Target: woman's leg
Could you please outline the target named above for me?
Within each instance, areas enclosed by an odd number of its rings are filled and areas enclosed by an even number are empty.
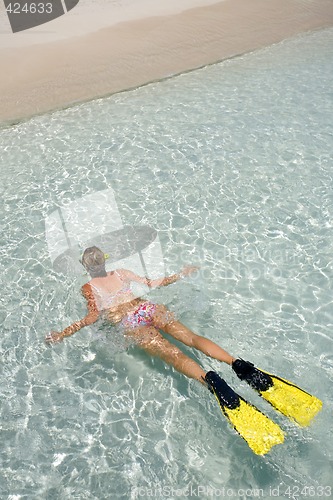
[[[195,348],[199,350],[208,356],[231,365],[236,358],[232,357],[229,353],[224,350],[215,343],[208,339],[196,334],[180,322],[175,320],[167,321],[172,313],[170,313],[163,305],[156,305],[156,312],[154,318],[156,314],[157,323],[156,326],[183,343],[188,346]],[[166,320],[165,324],[163,324],[163,313]]]
[[[179,372],[204,384],[206,384],[204,380],[206,373],[200,366],[200,365],[186,355],[179,349],[164,338],[154,326],[143,326],[131,330],[127,330],[125,334],[135,339],[137,345],[151,355],[161,358],[163,361],[172,366]]]

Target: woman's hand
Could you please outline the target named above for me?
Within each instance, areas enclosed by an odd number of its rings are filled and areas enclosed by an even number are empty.
[[[62,341],[63,339],[63,337],[61,333],[55,331],[51,331],[45,338],[45,342],[49,344],[58,343]]]
[[[181,275],[185,277],[185,276],[189,276],[191,274],[196,272],[200,269],[199,266],[185,266],[182,271],[181,274]]]

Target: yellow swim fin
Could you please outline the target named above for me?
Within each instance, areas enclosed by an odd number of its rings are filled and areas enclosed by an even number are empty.
[[[214,394],[220,405],[222,411],[226,417],[231,423],[235,429],[246,442],[253,452],[259,455],[263,455],[270,451],[273,446],[284,442],[284,435],[280,427],[257,409],[256,407],[250,404],[235,392],[219,375],[212,371],[206,374],[205,379],[211,392]]]
[[[246,381],[265,399],[277,410],[286,416],[297,422],[300,426],[307,426],[322,407],[322,402],[317,398],[306,392],[294,384],[286,380],[258,369],[251,363],[240,359],[233,362],[232,367],[240,379]]]

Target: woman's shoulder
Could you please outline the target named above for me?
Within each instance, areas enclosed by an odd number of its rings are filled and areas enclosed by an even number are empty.
[[[81,292],[85,297],[91,295],[93,293],[91,285],[91,281],[88,282],[81,286]]]
[[[91,281],[93,280],[91,280],[82,285],[81,290],[84,289],[90,288],[91,284]]]

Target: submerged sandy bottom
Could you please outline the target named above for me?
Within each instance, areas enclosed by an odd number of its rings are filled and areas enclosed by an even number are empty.
[[[156,16],[156,10],[150,11],[154,17],[138,18],[138,12],[130,20],[111,24],[118,20],[122,20],[127,16],[117,14],[108,27],[101,8],[92,15],[89,31],[88,12],[86,8],[84,19],[79,16],[79,4],[72,12],[73,29],[70,33],[70,13],[37,29],[18,34],[2,34],[3,41],[0,51],[1,78],[0,83],[0,121],[9,123],[32,115],[67,106],[71,104],[131,88],[212,63],[277,42],[301,32],[333,25],[333,2],[329,0],[318,0],[310,3],[297,0],[228,0],[210,5],[206,5],[183,11],[171,14],[171,7],[159,10],[163,15]],[[99,30],[98,14],[101,22]]]

